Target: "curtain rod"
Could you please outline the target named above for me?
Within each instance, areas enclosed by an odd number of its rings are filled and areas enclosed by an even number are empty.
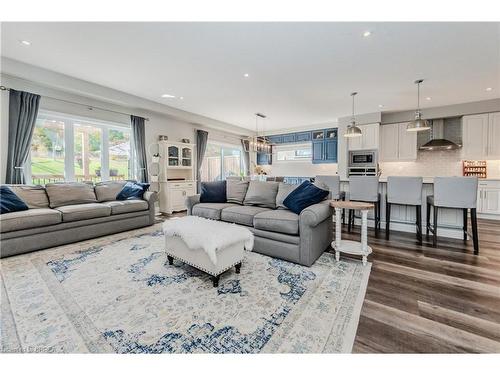
[[[133,114],[107,109],[100,107],[84,104],[67,100],[52,97],[43,95],[40,95],[43,97],[71,104],[83,106],[90,110],[96,109],[113,113],[125,115],[129,116]],[[0,88],[1,91],[9,91],[12,89],[2,85]],[[149,118],[145,118],[145,121],[149,121]]]

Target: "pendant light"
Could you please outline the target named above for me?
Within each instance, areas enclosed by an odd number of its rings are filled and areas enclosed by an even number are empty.
[[[354,98],[357,94],[357,92],[354,92],[350,94],[352,98],[352,115],[350,123],[347,128],[347,130],[344,136],[350,138],[358,137],[362,135],[361,129],[357,126],[356,125],[355,117],[354,112]]]
[[[417,86],[418,87],[417,92],[417,109],[415,112],[415,120],[411,121],[407,126],[407,131],[411,131],[415,132],[429,130],[430,126],[428,122],[424,119],[422,119],[422,115],[420,109],[420,85],[423,81],[423,79],[419,79],[414,82]]]
[[[245,152],[250,152],[250,151],[259,153],[270,154],[272,153],[272,147],[270,143],[263,133],[262,135],[259,134],[258,119],[260,118],[265,119],[267,116],[261,113],[255,113],[255,135],[247,138],[247,142],[245,142],[244,148]]]

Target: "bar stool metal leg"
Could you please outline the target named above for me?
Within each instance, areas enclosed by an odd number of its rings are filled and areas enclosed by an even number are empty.
[[[431,209],[431,205],[428,203],[427,202],[426,209],[427,207],[426,214],[426,235],[428,241],[429,239],[429,231],[431,223],[430,224]]]
[[[468,220],[468,211],[467,209],[463,209],[463,240],[465,241],[467,240],[467,236]]]
[[[437,206],[433,206],[433,210],[434,210],[433,214],[433,218],[434,222],[433,223],[433,247],[437,247],[437,232],[438,214],[438,208]]]
[[[472,208],[471,211],[471,220],[473,236],[474,252],[475,255],[478,255],[479,253],[478,232],[477,227],[477,212],[476,208]]]
[[[422,207],[421,205],[417,205],[416,208],[416,229],[417,237],[419,244],[422,244]]]
[[[386,231],[385,236],[386,240],[389,240],[389,236],[390,236],[389,232],[390,228],[390,220],[391,208],[391,204],[388,202],[386,202]]]

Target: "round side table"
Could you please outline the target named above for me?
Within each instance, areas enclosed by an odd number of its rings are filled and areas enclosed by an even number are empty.
[[[331,245],[335,252],[335,257],[338,262],[340,259],[340,253],[342,252],[355,255],[361,255],[363,264],[366,265],[367,261],[367,256],[372,253],[372,249],[367,243],[367,217],[368,211],[374,208],[374,204],[365,202],[343,201],[330,201],[330,206],[335,209],[335,232],[336,230],[335,239]],[[362,215],[361,232],[361,242],[341,239],[341,220],[340,220],[342,209],[349,209],[360,210]]]

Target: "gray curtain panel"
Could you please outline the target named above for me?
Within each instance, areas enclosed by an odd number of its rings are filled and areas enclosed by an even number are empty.
[[[197,130],[196,133],[197,143],[196,141],[197,153],[197,164],[196,168],[197,188],[198,194],[201,190],[201,170],[203,161],[207,146],[208,138],[208,132],[201,130]]]
[[[9,120],[8,143],[8,150],[6,174],[6,184],[25,184],[25,179],[24,166],[28,158],[35,125],[39,107],[40,96],[32,93],[10,89],[9,104]]]
[[[246,175],[250,175],[250,156],[249,152],[246,152],[245,149],[249,150],[248,145],[249,147],[249,141],[247,140],[242,139],[241,141],[243,149],[243,158],[246,169]]]
[[[137,116],[131,115],[131,125],[133,134],[134,142],[134,149],[136,157],[137,171],[137,178],[139,182],[148,182],[147,156],[146,153],[145,128],[145,119]]]

